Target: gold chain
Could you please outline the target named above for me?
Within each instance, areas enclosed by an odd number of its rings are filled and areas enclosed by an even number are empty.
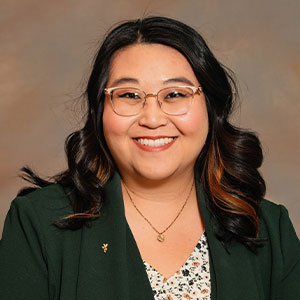
[[[137,211],[143,218],[152,228],[157,234],[158,232],[157,240],[161,242],[163,242],[165,239],[164,233],[171,227],[178,218],[186,205],[189,198],[191,194],[194,185],[194,181],[192,184],[191,188],[187,197],[183,205],[173,221],[172,221],[166,229],[161,232],[158,231],[152,224],[142,213],[137,207],[132,198],[124,181],[122,179],[122,182],[127,193],[133,205]]]

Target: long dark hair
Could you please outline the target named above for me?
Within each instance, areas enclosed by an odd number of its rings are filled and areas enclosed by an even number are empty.
[[[234,238],[254,250],[262,243],[258,238],[259,230],[259,221],[258,212],[260,203],[265,193],[265,183],[258,170],[262,163],[263,157],[259,140],[254,133],[233,126],[229,121],[237,92],[236,86],[230,71],[218,62],[199,33],[185,24],[173,19],[162,17],[150,17],[141,19],[125,22],[112,29],[105,38],[94,60],[93,67],[87,86],[85,94],[88,105],[88,110],[84,127],[68,136],[65,143],[65,148],[68,161],[68,169],[48,180],[43,179],[37,175],[28,167],[22,169],[23,173],[22,177],[39,187],[43,187],[52,183],[57,183],[70,188],[75,197],[71,204],[74,212],[63,222],[57,224],[61,227],[72,229],[80,228],[87,221],[100,215],[101,207],[104,200],[103,187],[116,169],[103,135],[102,120],[104,101],[104,91],[107,81],[112,57],[120,48],[139,43],[156,43],[169,46],[179,51],[186,57],[203,89],[205,95],[209,119],[209,133],[205,144],[197,160],[195,168],[199,171],[201,183],[208,197],[210,210],[217,219],[219,224],[218,238],[225,243]],[[20,194],[24,194],[31,190],[21,190]]]

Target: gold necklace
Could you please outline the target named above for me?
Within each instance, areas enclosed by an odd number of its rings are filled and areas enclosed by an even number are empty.
[[[152,228],[157,234],[158,232],[157,240],[161,242],[162,242],[165,240],[165,236],[164,234],[174,223],[176,221],[186,205],[189,198],[191,194],[194,185],[194,181],[192,184],[191,188],[187,197],[183,205],[173,221],[172,221],[166,229],[161,232],[158,231],[152,224],[142,213],[137,207],[132,198],[128,190],[128,189],[123,180],[122,181],[122,182],[127,193],[133,205],[137,211],[143,218]]]

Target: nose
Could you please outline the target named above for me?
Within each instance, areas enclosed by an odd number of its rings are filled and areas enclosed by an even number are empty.
[[[142,111],[139,118],[139,125],[154,129],[160,127],[160,126],[164,126],[168,123],[167,115],[161,110],[160,105],[157,99],[157,96],[152,94],[148,94],[146,97],[145,103]]]

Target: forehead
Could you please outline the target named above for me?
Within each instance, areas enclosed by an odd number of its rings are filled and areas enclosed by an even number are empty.
[[[185,56],[175,49],[171,47],[159,44],[136,44],[123,48],[116,52],[111,61],[109,75],[108,85],[121,78],[132,78],[137,79],[138,84],[159,84],[171,78],[185,77],[195,85],[198,83],[198,82],[191,66]]]

